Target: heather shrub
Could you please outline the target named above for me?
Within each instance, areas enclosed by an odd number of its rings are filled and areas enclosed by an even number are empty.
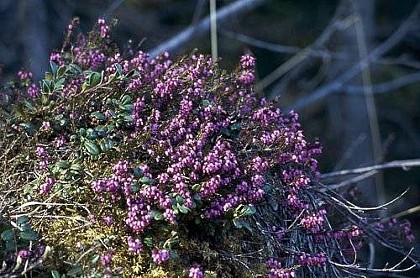
[[[9,195],[2,208],[1,231],[1,257],[8,272],[45,273],[53,276],[88,277],[136,276],[151,277],[311,277],[347,275],[364,271],[355,264],[365,265],[355,254],[362,250],[368,234],[382,240],[383,226],[375,226],[376,219],[361,216],[361,210],[317,182],[318,171],[315,156],[321,152],[319,143],[307,143],[295,112],[283,113],[274,102],[258,97],[253,90],[255,58],[244,54],[235,72],[226,72],[207,56],[195,53],[172,61],[167,53],[154,58],[141,51],[128,49],[121,52],[109,37],[110,27],[102,20],[98,20],[97,27],[87,35],[77,32],[77,20],[70,24],[62,50],[51,54],[51,68],[39,84],[33,82],[30,73],[23,70],[18,73],[19,80],[9,85],[1,91],[1,107],[2,189]]]

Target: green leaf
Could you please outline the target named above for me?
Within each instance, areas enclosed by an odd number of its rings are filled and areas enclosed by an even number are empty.
[[[27,215],[23,215],[18,217],[16,222],[18,226],[20,226],[28,222],[29,222],[29,217]]]
[[[107,150],[109,150],[113,148],[115,144],[113,140],[109,139],[106,139],[104,142],[104,144]]]
[[[82,92],[83,92],[91,86],[85,81],[82,85]]]
[[[44,94],[42,94],[41,97],[41,104],[45,106],[46,105],[49,103],[49,99],[48,95]]]
[[[179,238],[178,236],[174,236],[174,237],[167,239],[164,244],[163,247],[166,248],[172,249],[172,247],[179,244]]]
[[[175,198],[176,203],[179,204],[184,204],[185,203],[185,199],[183,197],[179,195],[178,194]]]
[[[32,241],[37,239],[38,238],[38,234],[35,232],[31,230],[26,230],[19,233],[20,238],[25,240]]]
[[[63,114],[58,114],[58,115],[54,117],[54,120],[56,123],[57,121],[60,126],[64,126],[67,125],[68,121],[64,116]]]
[[[256,208],[252,205],[246,205],[244,208],[243,215],[246,216],[250,216],[256,213]]]
[[[94,264],[99,260],[100,256],[101,255],[98,254],[94,255],[95,256],[91,259],[91,263]]]
[[[163,219],[164,217],[162,213],[158,211],[154,210],[151,210],[149,213],[150,216],[154,218],[154,219],[158,221]]]
[[[57,78],[59,78],[64,75],[67,71],[68,70],[67,66],[63,66],[65,65],[61,66],[60,66],[57,72]]]
[[[95,72],[94,72],[90,75],[89,84],[92,88],[93,87],[101,83],[102,79],[102,77],[103,73]]]
[[[132,100],[131,96],[127,95],[123,95],[121,99],[121,104],[124,105],[130,104]]]
[[[192,196],[194,200],[199,201],[203,200],[202,199],[200,195],[199,194],[195,194]]]
[[[90,141],[85,141],[84,145],[88,152],[92,155],[98,155],[100,152],[97,146],[94,142]]]
[[[19,227],[21,231],[23,231],[32,230],[31,225],[28,223],[24,223],[19,226]]]
[[[24,123],[20,123],[19,125],[23,127],[27,133],[32,134],[34,131],[34,126],[32,124]]]
[[[84,128],[80,128],[79,131],[80,136],[82,136],[82,137],[86,136],[86,129]]]
[[[140,178],[143,176],[143,172],[139,167],[135,167],[134,170],[134,174],[135,178],[139,179]]]
[[[56,270],[51,270],[51,274],[53,278],[60,278],[60,275],[58,271]]]
[[[234,226],[238,228],[238,229],[242,228],[242,222],[244,222],[240,219],[234,218],[236,219],[233,219]]]
[[[67,275],[71,277],[75,277],[80,276],[78,275],[82,273],[82,267],[80,266],[76,266],[72,268],[67,272]]]
[[[124,115],[124,121],[127,122],[132,122],[133,120],[132,116],[130,115]]]
[[[69,70],[73,73],[78,74],[82,73],[82,70],[78,65],[74,64],[70,64],[69,66]]]
[[[92,117],[102,121],[103,120],[107,119],[106,118],[104,114],[96,111],[96,112],[91,113],[91,115]]]
[[[184,214],[187,214],[190,210],[189,208],[184,205],[177,204],[177,207],[180,212]]]
[[[116,73],[117,71],[118,75],[122,75],[123,74],[122,67],[120,64],[116,63],[117,64],[114,64],[115,69],[116,67]]]
[[[222,128],[221,131],[222,134],[225,135],[230,138],[231,136],[232,138],[232,133],[229,129],[225,128]]]
[[[86,131],[86,137],[89,139],[94,140],[92,139],[97,139],[98,136],[97,131],[91,128],[88,128]]]
[[[5,241],[9,241],[13,239],[14,237],[14,231],[11,229],[10,229],[3,231],[1,234],[1,238]]]
[[[122,110],[128,111],[132,111],[132,110],[134,106],[135,105],[128,103],[130,104],[125,104],[120,106]]]
[[[63,89],[65,80],[64,78],[61,78],[59,79],[55,82],[53,87],[53,91],[59,91]]]
[[[202,185],[200,184],[195,184],[192,186],[192,190],[196,192],[197,192],[201,189]]]
[[[153,242],[152,237],[145,237],[143,241],[145,245],[149,247],[153,247]]]
[[[139,181],[143,184],[149,185],[153,184],[153,180],[148,177],[142,177]]]
[[[203,106],[205,106],[206,107],[211,105],[211,102],[208,100],[206,99],[202,101]]]
[[[41,88],[43,93],[47,93],[47,94],[51,93],[51,90],[53,86],[52,87],[52,82],[51,80],[47,80],[45,79],[41,81]]]
[[[50,81],[54,79],[54,75],[50,72],[46,72],[45,75],[45,79],[43,80]]]
[[[79,137],[77,134],[72,134],[70,137],[70,141],[72,142],[76,141]]]
[[[35,108],[32,103],[26,100],[24,100],[23,103],[28,110],[33,111],[35,110]]]
[[[135,193],[139,191],[140,189],[139,185],[135,183],[136,184],[132,184],[131,186],[131,190]]]
[[[71,165],[70,168],[72,170],[76,171],[80,171],[82,170],[82,166],[78,163],[75,163]]]
[[[127,78],[129,78],[135,75],[136,71],[133,69],[134,70],[130,70],[125,76]]]
[[[50,60],[50,65],[52,74],[55,75],[56,75],[58,68],[58,66],[55,62],[51,61]]]
[[[237,122],[231,125],[231,130],[236,131],[240,130],[241,128],[241,123],[239,122]]]
[[[62,160],[58,162],[57,161],[56,166],[59,167],[61,169],[66,169],[70,168],[70,163],[67,161]]]
[[[235,218],[234,220],[233,218],[233,223],[235,227],[239,229],[244,228],[245,228],[251,232],[252,232],[252,228],[250,227],[249,223],[243,220],[244,219]]]
[[[17,250],[16,249],[16,242],[13,240],[9,241],[6,241],[5,248],[6,246],[6,251],[10,251],[9,252]]]

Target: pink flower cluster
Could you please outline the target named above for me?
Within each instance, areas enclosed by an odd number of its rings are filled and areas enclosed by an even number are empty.
[[[170,259],[170,254],[168,250],[164,249],[153,249],[152,252],[152,258],[153,262],[159,265],[165,262]]]
[[[188,278],[204,278],[204,274],[201,266],[197,264],[194,264],[189,270]]]
[[[271,258],[267,260],[266,264],[268,268],[268,278],[291,278],[296,277],[296,272],[291,269],[287,268],[283,268],[281,265],[281,263],[276,260],[272,258]]]
[[[306,253],[302,253],[302,254],[298,256],[298,263],[303,266],[314,266],[318,267],[323,266],[326,264],[327,260],[325,253],[322,252],[315,255],[310,255]]]

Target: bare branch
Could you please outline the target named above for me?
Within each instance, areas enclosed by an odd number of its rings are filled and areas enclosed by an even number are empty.
[[[184,46],[188,43],[194,38],[201,36],[208,32],[210,28],[210,17],[208,16],[202,20],[195,26],[188,27],[183,31],[179,33],[169,40],[162,43],[150,51],[150,57],[153,58],[165,51],[169,51],[172,52],[178,50]],[[217,12],[217,16],[216,18],[219,25],[223,24],[228,18],[234,14],[236,15],[247,12],[251,10],[264,3],[266,0],[238,0],[230,5],[221,9]]]
[[[377,94],[386,93],[400,88],[406,86],[416,83],[420,82],[420,72],[414,72],[416,73],[409,74],[400,78],[387,82],[385,82],[378,84],[371,86],[373,93]],[[359,86],[346,86],[344,90],[348,93],[359,94],[363,94],[363,87]]]
[[[402,168],[403,170],[407,170],[411,167],[419,167],[420,165],[420,159],[413,159],[411,160],[399,160],[386,163],[382,164],[365,167],[353,169],[339,171],[323,174],[320,177],[323,179],[340,176],[352,174],[359,174],[372,171],[379,170],[394,168]]]
[[[322,47],[337,30],[342,30],[348,28],[353,22],[353,16],[349,16],[345,18],[341,18],[344,11],[343,6],[340,4],[335,13],[328,26],[324,30],[318,38],[310,45],[305,48],[301,51],[297,53],[271,73],[262,79],[261,81],[256,84],[255,89],[257,92],[262,90],[270,85],[291,70],[304,61],[309,57],[313,50]]]
[[[381,218],[381,222],[386,222],[390,220],[390,219],[404,217],[411,214],[418,213],[420,210],[420,205],[419,205],[417,206],[416,206],[398,213],[386,218],[382,219]]]
[[[355,76],[361,71],[365,69],[368,65],[382,56],[397,44],[410,32],[417,29],[419,25],[414,23],[417,19],[420,8],[420,2],[410,15],[388,39],[378,47],[373,50],[368,56],[339,77],[333,81],[313,92],[309,96],[298,101],[290,107],[287,110],[295,109],[299,110],[315,102],[324,98],[333,92],[343,88],[344,82],[346,82]]]
[[[360,175],[358,175],[352,178],[341,182],[337,184],[332,185],[328,185],[329,188],[333,190],[334,190],[350,185],[361,181],[369,178],[376,174],[377,174],[378,171],[373,170],[375,171],[370,171]]]
[[[108,19],[124,2],[124,0],[115,0],[106,10],[103,15],[104,17],[104,18]]]
[[[231,31],[221,31],[221,34],[229,38],[234,39],[247,44],[250,45],[264,49],[279,53],[294,54],[299,52],[302,51],[302,48],[294,46],[287,46],[268,42],[260,40],[247,36],[243,34],[239,34]],[[314,55],[318,55],[322,58],[324,54],[327,55],[329,54],[318,51],[315,51]]]

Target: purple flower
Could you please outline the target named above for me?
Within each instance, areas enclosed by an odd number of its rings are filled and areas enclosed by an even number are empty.
[[[50,130],[51,128],[51,123],[48,121],[43,121],[42,124],[42,129],[46,130]]]
[[[165,249],[153,249],[152,252],[152,256],[153,262],[159,265],[169,260],[170,256],[169,251]]]
[[[27,92],[28,96],[33,99],[37,98],[40,94],[41,92],[39,88],[36,84],[32,84],[28,87]]]
[[[142,251],[143,247],[143,245],[140,239],[136,238],[135,240],[133,237],[129,236],[127,239],[128,250],[134,253],[134,254],[138,254]]]
[[[102,254],[100,259],[103,266],[108,267],[113,257],[113,255],[112,254],[108,252],[109,253]]]
[[[188,277],[191,278],[204,278],[204,274],[201,266],[197,264],[195,264],[189,269],[189,273]]]
[[[241,67],[244,69],[253,69],[255,66],[255,61],[256,61],[255,57],[252,56],[248,54],[246,54],[242,56],[240,60]]]
[[[48,177],[44,180],[46,181],[40,186],[40,194],[46,194],[50,193],[50,192],[52,188],[55,183],[55,179],[50,177]]]
[[[20,257],[23,259],[29,259],[32,255],[32,251],[25,249],[21,249],[23,250],[19,250],[18,255]]]
[[[24,70],[20,70],[17,75],[18,75],[18,77],[21,81],[30,80],[32,79],[32,73],[28,71]]]
[[[111,226],[114,222],[113,217],[111,216],[105,216],[104,218],[103,216],[103,221],[104,225],[109,226]]]

